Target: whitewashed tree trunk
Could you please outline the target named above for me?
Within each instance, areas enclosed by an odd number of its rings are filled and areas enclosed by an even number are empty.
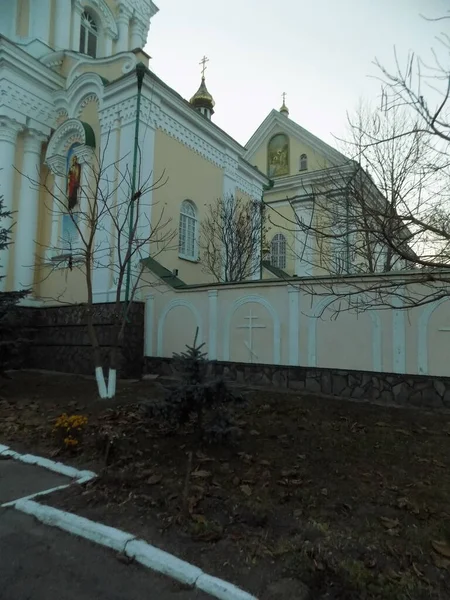
[[[101,399],[110,399],[115,397],[116,391],[116,369],[109,369],[108,374],[108,381],[106,384],[103,368],[99,366],[95,370],[96,380],[98,388],[98,392]]]

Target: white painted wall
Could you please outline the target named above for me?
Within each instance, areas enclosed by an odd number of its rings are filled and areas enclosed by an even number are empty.
[[[172,353],[184,349],[185,344],[191,344],[198,326],[200,341],[204,342],[210,358],[226,361],[320,367],[446,376],[450,376],[450,299],[406,311],[401,309],[401,298],[394,301],[396,309],[367,311],[357,314],[343,310],[336,316],[335,311],[326,308],[332,299],[318,283],[313,290],[310,283],[307,291],[292,285],[272,281],[194,288],[178,291],[157,286],[153,288],[147,301],[146,336],[146,356],[172,357]]]

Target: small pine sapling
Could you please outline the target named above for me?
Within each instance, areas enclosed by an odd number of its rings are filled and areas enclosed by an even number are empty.
[[[172,355],[182,377],[182,381],[175,389],[168,391],[164,400],[147,404],[149,413],[153,416],[159,416],[165,419],[173,426],[181,426],[193,419],[198,437],[204,441],[221,443],[230,440],[237,431],[230,409],[231,405],[241,403],[243,398],[232,393],[222,379],[207,380],[208,365],[207,354],[202,351],[204,343],[197,345],[198,329],[197,327],[193,345],[186,345],[187,350]]]

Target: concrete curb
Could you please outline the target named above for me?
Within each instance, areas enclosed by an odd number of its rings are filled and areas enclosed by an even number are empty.
[[[46,525],[55,527],[126,555],[134,559],[142,565],[191,587],[196,588],[220,600],[257,600],[257,598],[227,582],[205,574],[201,569],[151,545],[131,534],[52,507],[40,504],[31,499],[24,498],[8,504],[13,508],[34,517]]]
[[[46,525],[55,527],[126,555],[142,565],[191,587],[196,588],[220,600],[257,600],[257,598],[229,583],[220,579],[207,575],[199,568],[151,545],[131,534],[47,505],[42,505],[34,501],[35,498],[69,487],[69,483],[3,504],[2,507],[9,507],[34,517]],[[76,483],[81,484],[95,478],[96,474],[90,471],[82,471],[51,460],[28,454],[23,455],[13,451],[6,446],[0,444],[0,455],[26,463],[42,467],[72,478]]]
[[[215,577],[213,577],[203,573],[198,579],[195,586],[202,591],[211,595],[221,600],[257,600],[256,598],[232,584]]]
[[[196,586],[198,580],[203,573],[201,569],[151,545],[141,540],[135,539],[128,544],[125,550],[125,554],[131,558],[133,558],[140,563],[160,573],[171,577],[184,584],[191,586]]]
[[[19,499],[14,505],[14,508],[29,515],[33,516],[46,525],[53,526],[83,538],[87,539],[100,545],[108,547],[118,552],[123,553],[127,543],[134,539],[134,536],[116,529],[64,511],[46,505],[42,505],[32,500]]]
[[[38,456],[29,454],[21,454],[11,450],[8,446],[0,445],[0,456],[10,458],[31,465],[35,465],[76,480],[80,484],[84,483],[96,477],[95,472],[84,470],[79,470],[73,467],[68,466],[62,463]]]

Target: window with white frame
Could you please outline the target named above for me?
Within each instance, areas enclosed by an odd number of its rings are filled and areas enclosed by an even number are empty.
[[[81,53],[88,55],[94,58],[97,56],[98,32],[98,27],[93,17],[86,11],[84,11],[81,16],[80,43],[79,49]]]
[[[179,256],[192,260],[197,260],[197,226],[198,228],[197,214],[195,206],[190,200],[184,200],[181,206],[179,228]]]
[[[279,233],[272,238],[271,245],[271,262],[272,266],[282,269],[286,268],[286,239],[284,235]]]
[[[308,169],[308,161],[307,156],[306,154],[302,154],[300,157],[299,169],[300,171],[304,171]]]

